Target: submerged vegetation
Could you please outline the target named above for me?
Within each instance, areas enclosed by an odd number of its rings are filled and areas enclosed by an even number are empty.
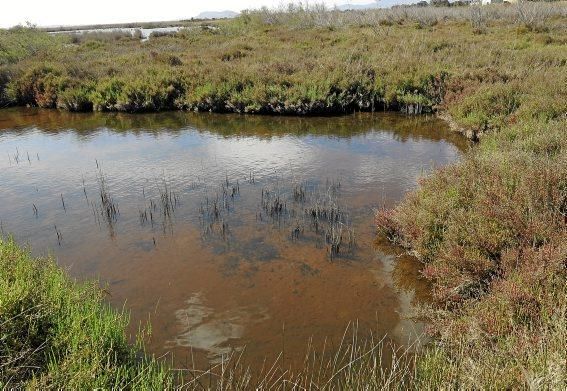
[[[396,364],[387,376],[373,356],[374,347],[351,357],[362,357],[324,385],[367,388],[531,388],[562,389],[567,387],[567,151],[567,27],[567,5],[563,2],[550,4],[530,3],[482,7],[418,8],[356,12],[327,11],[317,8],[292,7],[287,10],[246,12],[235,20],[216,22],[215,28],[189,27],[171,36],[154,37],[144,43],[132,36],[108,40],[95,35],[81,39],[24,28],[0,31],[0,106],[23,105],[79,111],[129,111],[188,110],[249,113],[307,114],[341,113],[359,110],[395,109],[411,113],[437,111],[451,121],[454,128],[481,142],[457,164],[439,170],[430,176],[394,210],[380,210],[375,219],[381,232],[416,255],[424,263],[423,275],[434,282],[433,303],[418,313],[429,320],[434,343],[413,357],[412,365]],[[48,261],[35,261],[9,241],[0,243],[0,323],[2,327],[0,378],[2,386],[32,381],[31,386],[104,387],[137,385],[160,389],[174,383],[153,360],[140,359],[126,342],[123,330],[124,319],[102,305],[99,291],[72,283]],[[223,236],[226,230],[216,198],[202,209],[208,228],[220,222]],[[264,212],[277,217],[288,205],[261,190]],[[331,253],[344,242],[341,226],[330,224],[324,234]],[[319,206],[331,212],[324,219],[336,222],[333,206],[318,204],[303,208],[320,223]],[[114,216],[113,203],[101,185],[101,200],[110,224]],[[283,384],[314,388],[307,375]],[[166,186],[161,199],[165,212],[175,202]],[[305,203],[305,188],[293,188],[293,203]],[[301,237],[301,224],[292,226],[292,239]],[[223,199],[236,194],[227,181]],[[140,219],[147,222],[147,212],[140,211]]]

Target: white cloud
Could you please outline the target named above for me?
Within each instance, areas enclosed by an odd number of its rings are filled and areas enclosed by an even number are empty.
[[[0,20],[0,27],[4,28],[28,22],[42,26],[134,22],[188,19],[204,11],[220,11],[229,10],[238,11],[249,8],[258,8],[262,6],[274,7],[289,2],[280,0],[216,0],[202,1],[180,0],[125,0],[97,0],[86,2],[78,0],[28,0],[1,5]],[[353,0],[349,1],[329,0],[322,0],[329,5],[348,3],[371,3],[373,0]],[[310,3],[321,2],[321,0],[315,0]]]

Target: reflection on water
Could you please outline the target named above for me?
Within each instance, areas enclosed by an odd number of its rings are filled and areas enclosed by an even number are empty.
[[[244,336],[245,327],[267,320],[268,316],[266,309],[257,308],[253,305],[249,306],[232,308],[224,312],[218,313],[212,308],[208,307],[203,303],[204,299],[202,293],[195,293],[186,301],[186,307],[175,312],[181,332],[165,345],[170,348],[179,347],[198,349],[208,352],[211,363],[217,363],[220,357],[240,348],[230,346],[231,340],[236,342]]]
[[[190,357],[205,365],[232,351],[245,349],[247,358],[253,367],[277,356],[285,339],[286,361],[301,363],[308,339],[314,348],[341,337],[348,323],[357,319],[361,332],[372,330],[399,343],[410,343],[421,326],[402,318],[413,300],[427,296],[428,288],[419,277],[414,259],[399,256],[386,243],[376,243],[372,208],[398,203],[404,193],[415,187],[417,178],[433,167],[454,161],[466,145],[435,118],[411,118],[385,113],[326,118],[260,117],[183,113],[137,115],[111,114],[74,114],[51,111],[13,109],[0,111],[0,224],[3,231],[13,233],[19,242],[31,244],[37,253],[51,253],[78,278],[98,278],[107,286],[114,306],[126,305],[132,314],[132,331],[149,319],[153,327],[148,349],[158,354],[173,352],[176,365],[182,366]]]
[[[75,34],[104,33],[115,33],[117,32],[130,34],[133,37],[138,35],[142,40],[146,40],[150,38],[154,34],[169,34],[176,33],[186,28],[177,26],[171,26],[169,27],[143,28],[141,27],[124,27],[102,28],[91,29],[69,30],[53,31],[48,33],[53,35],[64,34]]]

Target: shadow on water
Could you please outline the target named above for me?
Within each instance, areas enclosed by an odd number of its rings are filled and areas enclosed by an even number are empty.
[[[435,117],[411,117],[387,113],[367,113],[336,117],[265,117],[172,112],[140,115],[91,113],[81,114],[31,109],[10,109],[0,112],[0,179],[1,187],[0,226],[3,232],[12,232],[18,241],[31,244],[37,253],[51,252],[78,278],[97,278],[108,287],[110,302],[120,308],[125,302],[132,315],[132,331],[149,320],[153,328],[148,350],[159,355],[172,353],[176,367],[192,362],[204,367],[228,352],[246,350],[246,358],[253,370],[276,358],[285,344],[286,365],[302,365],[308,340],[313,351],[337,343],[349,323],[356,320],[360,334],[387,335],[395,344],[409,344],[424,326],[403,318],[412,304],[428,298],[430,288],[420,276],[418,263],[385,243],[376,242],[373,209],[396,204],[431,168],[456,161],[468,144]]]

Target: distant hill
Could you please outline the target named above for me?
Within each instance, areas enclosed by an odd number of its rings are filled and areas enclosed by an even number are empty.
[[[223,11],[209,11],[203,12],[196,16],[197,19],[218,19],[233,18],[239,15],[239,13],[233,11],[227,10]]]

